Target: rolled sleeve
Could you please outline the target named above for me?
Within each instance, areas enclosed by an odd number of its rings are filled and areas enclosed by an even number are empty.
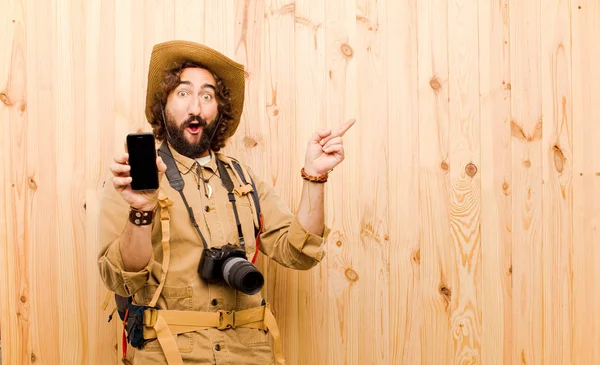
[[[325,255],[325,251],[323,249],[323,245],[330,231],[328,227],[325,227],[324,232],[322,236],[316,235],[305,230],[299,222],[297,216],[294,216],[288,232],[288,239],[291,245],[293,245],[300,255],[303,255],[319,263]]]
[[[300,270],[307,270],[317,265],[325,257],[324,243],[330,231],[328,227],[324,227],[323,235],[319,236],[306,231],[300,224],[296,215],[292,214],[289,208],[275,192],[272,188],[254,174],[250,168],[246,167],[257,187],[261,209],[264,219],[264,230],[260,237],[260,250],[267,256],[283,266]]]
[[[118,239],[109,246],[104,255],[100,257],[99,264],[101,275],[107,287],[112,291],[122,296],[131,296],[143,287],[149,279],[154,261],[154,254],[152,253],[148,264],[142,270],[135,272],[129,272],[124,270],[124,265],[121,254],[119,241]]]

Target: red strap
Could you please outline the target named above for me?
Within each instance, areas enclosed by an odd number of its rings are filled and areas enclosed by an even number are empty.
[[[253,257],[251,262],[252,262],[253,265],[256,261],[259,250],[260,238],[260,234],[262,233],[263,225],[263,217],[262,212],[259,216],[260,221],[259,222],[259,229],[256,238],[256,246],[255,244],[256,249]]]
[[[123,322],[122,337],[122,358],[125,359],[126,359],[127,350],[126,331],[126,324],[128,317],[128,312],[129,308],[127,308],[124,318]]]

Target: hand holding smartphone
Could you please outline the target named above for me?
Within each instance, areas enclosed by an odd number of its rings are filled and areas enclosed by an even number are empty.
[[[126,141],[129,158],[128,163],[130,167],[131,185],[132,190],[137,191],[153,191],[159,189],[159,182],[158,169],[156,163],[157,158],[156,153],[154,137],[151,133],[133,133],[127,135]]]

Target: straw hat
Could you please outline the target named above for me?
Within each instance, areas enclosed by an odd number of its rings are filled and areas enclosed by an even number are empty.
[[[232,136],[235,132],[239,124],[243,109],[245,87],[244,66],[234,61],[222,54],[206,46],[192,42],[186,41],[171,41],[155,45],[152,51],[149,68],[145,113],[149,122],[152,119],[151,108],[157,97],[163,77],[165,72],[173,67],[175,63],[181,62],[186,60],[204,65],[221,78],[226,87],[230,89],[231,101],[232,105],[233,119],[227,130],[227,138]]]

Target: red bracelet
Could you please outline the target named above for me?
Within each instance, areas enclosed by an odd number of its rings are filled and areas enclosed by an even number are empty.
[[[309,175],[306,173],[304,168],[301,169],[301,174],[302,178],[310,182],[319,183],[323,183],[327,182],[328,178],[328,174],[327,174],[323,176],[313,176]]]

